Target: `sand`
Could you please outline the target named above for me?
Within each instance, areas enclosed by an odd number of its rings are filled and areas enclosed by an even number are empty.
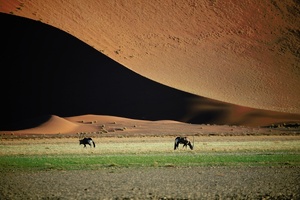
[[[27,0],[23,1],[11,0],[13,1],[0,1],[0,12],[6,13],[40,21],[60,29],[75,36],[92,47],[128,68],[146,77],[163,84],[194,94],[226,102],[249,107],[289,113],[300,113],[300,99],[299,34],[299,3],[292,0],[283,1],[243,2],[236,0],[223,2],[219,1],[157,1],[122,1],[80,2],[55,0],[51,1],[44,0],[38,1]]]
[[[70,117],[61,117],[54,115],[48,116],[43,123],[39,118],[40,125],[36,125],[36,121],[32,122],[35,126],[29,128],[14,130],[0,130],[0,134],[2,138],[35,137],[76,137],[88,135],[94,137],[132,137],[155,136],[176,136],[180,135],[195,136],[266,136],[271,135],[275,136],[284,135],[299,135],[300,123],[281,123],[268,126],[246,126],[226,125],[204,124],[193,124],[170,120],[160,120],[156,121],[133,119],[128,118],[104,115],[94,115],[90,114]]]
[[[220,125],[202,124],[190,124],[170,120],[154,121],[124,118],[101,115],[84,115],[69,117],[62,117],[55,115],[49,115],[37,125],[18,130],[0,130],[1,138],[14,139],[20,137],[58,137],[80,136],[87,135],[101,137],[132,137],[192,135],[207,137],[216,136],[241,136],[243,140],[253,136],[299,135],[299,125],[281,123],[299,121],[300,107],[300,87],[299,20],[300,4],[292,0],[281,1],[277,0],[258,2],[231,0],[226,2],[218,1],[173,1],[169,0],[153,1],[74,1],[44,0],[36,1],[0,0],[0,12],[36,20],[55,27],[72,35],[131,70],[145,77],[176,89],[223,102],[231,103],[237,106],[226,105],[227,114],[220,116]],[[161,168],[139,169],[107,169],[91,171],[82,170],[77,173],[60,171],[16,172],[2,171],[0,199],[41,199],[46,198],[57,199],[61,198],[72,199],[85,198],[114,199],[220,199],[224,198],[251,199],[299,199],[299,167],[280,166],[276,167],[234,167]],[[206,103],[203,109],[200,102],[194,102],[189,109],[186,120],[205,110],[211,112],[220,109],[220,103]],[[177,172],[183,173],[198,180],[175,179]],[[272,123],[280,123],[281,126],[263,127]],[[247,126],[229,126],[233,123]],[[141,182],[141,175],[148,180]]]

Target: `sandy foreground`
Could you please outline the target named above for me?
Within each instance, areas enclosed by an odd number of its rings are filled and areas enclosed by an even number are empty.
[[[203,167],[181,168],[126,168],[119,169],[115,168],[87,171],[82,170],[78,171],[49,171],[27,172],[1,172],[0,186],[0,199],[300,199],[300,188],[299,184],[300,172],[299,166],[295,167],[282,167]]]

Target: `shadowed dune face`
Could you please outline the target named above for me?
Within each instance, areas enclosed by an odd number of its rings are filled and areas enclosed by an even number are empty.
[[[239,106],[202,97],[168,87],[145,78],[129,70],[70,35],[55,28],[32,20],[5,14],[0,14],[0,22],[5,25],[2,34],[3,39],[2,46],[2,62],[5,63],[6,69],[1,75],[0,84],[2,101],[1,107],[1,117],[0,130],[16,130],[36,127],[42,124],[53,124],[48,116],[57,115],[63,117],[88,114],[120,116],[137,119],[154,120],[168,119],[191,123],[206,124],[222,124],[256,126],[268,125],[272,123],[291,122],[300,121],[300,115],[268,111]],[[59,129],[65,121],[61,120],[53,127]],[[75,127],[66,124],[68,130]]]
[[[15,1],[1,1],[0,12],[8,13],[40,21],[66,31],[128,68],[146,77],[168,86],[201,96],[249,107],[291,113],[300,113],[300,55],[299,51],[300,41],[299,31],[300,5],[298,1],[289,0],[247,1],[232,0],[228,1],[174,1],[170,0],[154,1],[75,1],[44,0],[38,1],[25,0],[21,2]]]

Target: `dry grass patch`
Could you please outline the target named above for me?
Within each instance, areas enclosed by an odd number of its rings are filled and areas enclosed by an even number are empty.
[[[183,149],[182,144],[178,150],[174,151],[174,137],[135,137],[129,138],[125,137],[121,138],[93,138],[96,144],[96,148],[92,148],[88,147],[83,149],[83,145],[79,145],[79,142],[77,138],[47,139],[28,139],[6,140],[0,140],[0,155],[66,155],[73,154],[71,155],[93,154],[97,155],[116,154],[142,154],[165,153],[189,153],[194,154],[214,152],[264,152],[268,151],[281,152],[287,151],[300,152],[300,138],[296,136],[280,137],[249,137],[247,141],[247,137],[194,137],[194,143],[195,147],[193,151],[189,149]]]

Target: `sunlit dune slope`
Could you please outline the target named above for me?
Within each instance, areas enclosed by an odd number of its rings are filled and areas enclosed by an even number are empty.
[[[91,122],[106,123],[110,123],[122,121],[124,122],[128,121],[133,122],[137,121],[141,121],[143,120],[139,120],[127,118],[114,116],[102,115],[98,115],[89,114],[85,115],[76,116],[68,117],[64,118],[72,122],[83,122],[81,123],[87,122]]]
[[[133,72],[72,36],[56,28],[26,18],[0,13],[0,22],[5,25],[1,35],[5,39],[2,43],[2,61],[6,67],[0,80],[2,97],[0,130],[11,131],[24,130],[39,126],[49,120],[52,115],[63,117],[76,116],[70,118],[70,121],[94,121],[105,122],[108,118],[112,121],[124,121],[125,119],[111,116],[125,117],[129,119],[140,119],[153,121],[162,120],[169,120],[198,124],[238,125],[258,127],[277,123],[300,122],[300,114],[294,114],[250,108],[222,102],[180,91],[163,85],[143,77]],[[54,125],[55,129],[52,133],[59,133],[58,127]],[[136,120],[126,120],[126,123],[136,122]],[[95,115],[87,115],[90,113]]]
[[[299,23],[300,13],[300,4],[294,0],[241,1],[237,0],[225,1],[174,1],[170,0],[152,1],[135,0],[131,1],[75,1],[43,0],[37,1],[27,0],[19,1],[15,0],[7,1],[2,0],[0,4],[0,12],[8,13],[36,20],[54,26],[71,34],[128,68],[148,78],[169,86],[198,95],[239,105],[262,109],[292,113],[300,113],[300,57],[299,49],[300,43]]]
[[[32,128],[25,129],[18,131],[14,131],[14,133],[19,134],[17,133],[28,134],[59,134],[74,133],[86,131],[87,132],[97,131],[96,127],[83,124],[78,124],[75,122],[73,122],[55,115],[51,115],[48,120],[36,127]]]
[[[87,115],[82,115],[62,118],[55,115],[48,116],[49,119],[43,118],[43,123],[32,128],[23,129],[11,131],[6,131],[0,130],[0,136],[7,137],[37,135],[48,137],[57,137],[64,136],[61,134],[67,134],[80,137],[90,136],[91,137],[110,137],[114,136],[118,137],[137,136],[141,137],[146,135],[150,136],[177,135],[208,135],[212,134],[221,135],[239,135],[252,134],[258,136],[262,134],[272,134],[276,135],[285,134],[297,134],[297,130],[299,130],[299,122],[285,124],[279,123],[281,128],[270,131],[272,129],[265,129],[265,127],[252,126],[235,126],[221,125],[195,124],[185,123],[173,120],[158,120],[154,121],[148,120],[140,120],[128,118],[104,115],[97,115],[89,114]],[[252,122],[253,123],[261,123],[258,116],[256,121]],[[266,121],[266,117],[261,117],[262,121]],[[34,118],[38,121],[42,118]]]

